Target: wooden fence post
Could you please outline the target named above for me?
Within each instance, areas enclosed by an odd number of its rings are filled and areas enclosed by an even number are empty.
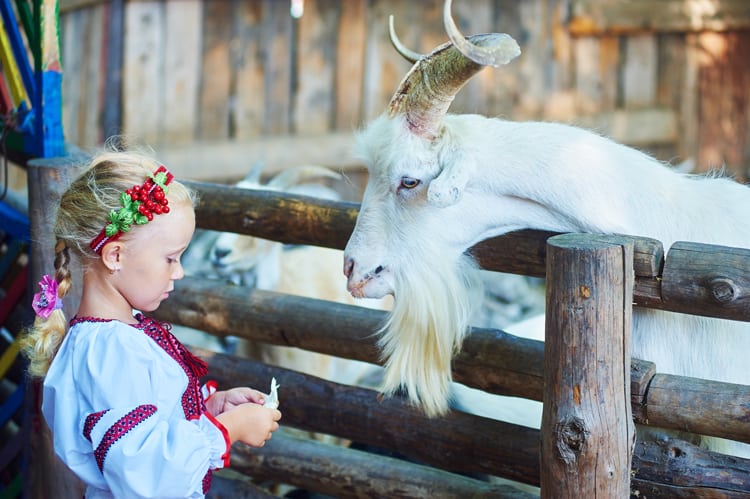
[[[547,305],[545,347],[545,380],[541,443],[541,498],[611,497],[618,498],[629,497],[631,462],[634,443],[634,430],[630,402],[630,381],[633,274],[633,242],[625,237],[567,234],[550,238],[547,249]]]
[[[54,274],[54,252],[55,242],[53,230],[57,207],[61,195],[78,173],[87,160],[86,156],[75,156],[31,160],[27,164],[30,231],[31,235],[30,284],[32,292],[37,292],[37,284],[43,274]],[[41,415],[41,386],[35,382],[27,384],[27,421],[34,421],[33,428],[29,437],[27,452],[29,468],[24,489],[28,498],[71,497],[82,497],[84,489],[75,475],[55,456],[50,432]],[[71,261],[75,285],[64,301],[64,311],[67,317],[72,317],[77,310],[80,299],[81,270]]]

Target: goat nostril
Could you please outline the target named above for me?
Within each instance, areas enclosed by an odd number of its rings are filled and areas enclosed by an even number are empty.
[[[383,271],[383,266],[381,265],[376,268],[374,272],[376,274],[378,274]]]
[[[220,259],[226,257],[230,252],[230,250],[228,249],[217,248],[214,250],[214,254],[217,259]]]
[[[349,278],[351,275],[353,271],[354,263],[353,259],[349,258],[346,258],[344,264],[344,273],[345,277]]]

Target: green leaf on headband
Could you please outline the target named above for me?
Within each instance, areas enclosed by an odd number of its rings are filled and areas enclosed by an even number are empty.
[[[167,178],[167,174],[163,171],[155,174],[150,175],[156,185],[160,186],[165,194],[169,193],[168,192],[168,188],[166,184]]]
[[[113,223],[112,223],[105,225],[105,234],[107,237],[111,237],[115,235],[119,230],[117,225]]]
[[[134,220],[134,214],[126,209],[123,208],[119,210],[118,214],[119,224],[130,226],[129,225],[133,224]]]
[[[132,204],[132,200],[131,196],[124,192],[125,193],[122,193],[120,198],[121,204],[124,208],[129,209],[131,209],[130,208]]]
[[[148,223],[149,221],[147,217],[139,213],[135,215],[135,223],[141,225]]]

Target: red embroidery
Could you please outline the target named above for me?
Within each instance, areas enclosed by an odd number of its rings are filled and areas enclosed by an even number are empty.
[[[209,470],[204,477],[202,481],[202,485],[203,493],[207,494],[210,488],[212,479],[212,470]]]
[[[156,406],[152,405],[140,405],[121,418],[108,429],[105,434],[94,453],[100,471],[103,471],[103,467],[104,461],[109,450],[118,440],[135,427],[156,413]]]
[[[208,373],[207,364],[187,350],[181,343],[169,330],[171,326],[166,323],[162,323],[138,313],[135,318],[140,322],[139,327],[181,366],[188,378],[188,385],[182,397],[182,406],[186,419],[191,420],[198,419],[206,410],[205,403],[202,395],[199,377]]]
[[[69,327],[83,322],[110,322],[114,319],[105,319],[93,317],[82,317],[74,316],[69,322]]]
[[[89,414],[85,420],[83,434],[86,439],[91,443],[91,432],[103,415],[107,413],[109,410],[100,411],[95,413]]]
[[[206,375],[208,371],[206,362],[192,354],[170,331],[171,327],[168,323],[159,322],[142,314],[137,314],[134,318],[140,322],[132,326],[141,330],[154,341],[174,360],[179,364],[187,376],[188,382],[186,389],[182,396],[182,404],[183,412],[187,420],[197,419],[204,413],[210,416],[206,411],[205,401],[201,390],[200,377]],[[108,450],[120,438],[132,428],[155,413],[157,407],[150,405],[144,405],[135,409],[112,426],[106,433],[95,453],[96,460],[101,471]],[[70,322],[70,326],[82,322],[109,322],[113,320],[90,317],[74,317]],[[211,482],[212,472],[209,468],[202,482],[204,494],[208,492]],[[221,457],[227,466],[229,461],[229,454],[228,435],[224,435],[227,442],[227,452]],[[91,426],[88,430],[88,435],[98,420],[92,418]],[[87,425],[93,414],[86,420]],[[99,419],[105,411],[100,414]]]
[[[132,326],[141,330],[154,341],[171,357],[179,364],[188,377],[188,384],[182,396],[182,406],[186,419],[191,420],[197,419],[206,411],[205,402],[201,390],[199,378],[207,374],[208,370],[206,362],[194,355],[182,345],[180,341],[170,332],[171,326],[167,323],[160,322],[139,313],[134,317],[139,323]],[[74,317],[70,322],[70,326],[83,322],[111,322],[113,319],[104,319],[92,317]]]
[[[188,378],[188,385],[182,397],[182,406],[186,419],[191,420],[198,419],[203,413],[210,414],[206,412],[205,402],[202,392],[199,378],[207,374],[208,370],[206,362],[193,355],[170,331],[171,326],[146,317],[138,313],[135,318],[140,322],[139,327],[181,366]],[[213,471],[209,469],[202,480],[203,494],[207,493],[211,484]]]

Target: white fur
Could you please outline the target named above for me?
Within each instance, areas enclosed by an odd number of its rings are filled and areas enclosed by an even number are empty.
[[[647,155],[580,128],[550,123],[515,123],[478,115],[445,115],[442,135],[432,142],[413,135],[406,128],[402,117],[380,116],[358,135],[358,149],[370,173],[356,226],[344,253],[349,290],[356,296],[379,297],[392,293],[396,298],[390,320],[383,329],[381,343],[387,356],[385,393],[407,386],[411,399],[432,415],[442,414],[448,407],[448,384],[451,378],[450,355],[460,344],[469,326],[466,306],[474,301],[477,282],[463,252],[479,241],[525,227],[563,232],[618,233],[659,239],[666,249],[679,240],[749,248],[750,244],[750,189],[727,178],[698,177],[679,173]],[[750,364],[745,360],[750,347],[750,324],[636,308],[634,315],[633,356],[654,362],[660,372],[744,384],[750,383]],[[412,190],[400,186],[403,177],[420,181]]]

